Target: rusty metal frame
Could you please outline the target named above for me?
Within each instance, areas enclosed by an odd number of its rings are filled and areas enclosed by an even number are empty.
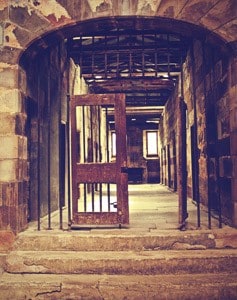
[[[126,147],[126,121],[125,98],[125,94],[103,95],[98,95],[87,94],[89,95],[71,96],[70,106],[71,122],[71,140],[72,178],[72,208],[73,212],[72,221],[72,225],[125,225],[129,225],[128,196],[128,185],[127,174],[122,171],[127,168]],[[117,155],[116,162],[108,162],[104,163],[98,162],[89,162],[77,163],[76,142],[75,136],[76,130],[76,106],[91,106],[93,105],[102,106],[114,106],[115,118],[115,128],[117,137],[116,142]],[[78,212],[78,184],[80,183],[88,184],[113,183],[117,184],[117,212],[85,212]]]

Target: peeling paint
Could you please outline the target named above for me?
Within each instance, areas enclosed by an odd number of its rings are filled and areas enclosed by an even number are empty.
[[[89,0],[88,2],[92,11],[95,12],[99,10],[100,8],[102,9],[104,7],[110,7],[111,9],[112,5],[111,0]]]
[[[40,12],[43,16],[47,17],[53,15],[57,21],[57,22],[61,20],[62,18],[67,19],[71,19],[66,9],[55,0],[37,0],[39,1],[33,0],[12,0],[10,4],[14,7],[25,7],[28,9],[28,13],[31,14],[33,10]]]
[[[1,62],[0,63],[0,72],[3,72],[5,69],[18,70],[18,65],[12,65],[7,63]],[[1,89],[0,91],[1,93]]]
[[[8,24],[5,29],[4,36],[4,40],[5,38],[4,43],[7,47],[8,46],[16,48],[22,48],[16,37],[14,33],[14,31],[17,27],[16,26],[12,24]]]
[[[151,13],[152,10],[152,12],[156,12],[161,2],[161,0],[147,0],[143,1],[145,0],[140,0],[138,4],[138,12],[142,13],[142,14],[146,13],[149,8]]]
[[[3,10],[8,7],[8,2],[5,0],[0,0],[0,10]]]

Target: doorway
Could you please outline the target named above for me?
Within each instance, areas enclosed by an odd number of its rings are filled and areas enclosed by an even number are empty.
[[[78,225],[95,226],[116,225],[120,226],[129,224],[128,197],[127,153],[126,148],[126,124],[125,95],[121,94],[99,95],[91,94],[87,95],[72,96],[70,102],[71,130],[71,151],[72,173],[71,181],[72,185],[72,226]],[[112,158],[108,140],[109,133],[107,119],[109,109],[113,111],[115,123],[114,127],[116,136],[116,154]],[[111,191],[111,184],[115,185],[115,191]]]

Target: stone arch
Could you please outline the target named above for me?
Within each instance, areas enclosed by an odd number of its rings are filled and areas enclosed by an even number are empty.
[[[205,31],[205,38],[215,44],[222,45],[223,49],[230,46],[235,50],[236,44],[235,4],[233,0],[223,2],[215,1],[208,2],[204,1],[181,1],[177,3],[173,1],[121,1],[110,0],[104,1],[72,1],[54,0],[50,4],[45,1],[6,1],[0,4],[0,16],[2,20],[0,27],[0,61],[1,119],[5,125],[1,130],[1,143],[8,146],[11,151],[2,151],[0,166],[0,170],[7,170],[7,172],[1,172],[1,189],[7,194],[2,203],[2,215],[7,213],[13,215],[5,222],[1,216],[2,228],[10,228],[14,231],[21,231],[27,224],[27,204],[25,200],[28,188],[27,157],[25,130],[25,123],[27,114],[25,110],[24,95],[26,91],[26,82],[25,73],[19,63],[22,53],[27,57],[36,54],[39,48],[44,49],[50,44],[49,40],[52,35],[59,40],[67,36],[72,29],[78,30],[78,26],[84,22],[96,25],[98,20],[110,20],[110,25],[116,24],[119,16],[121,20],[128,18],[135,20],[137,26],[141,26],[140,20],[147,20],[151,18],[162,23],[164,29],[177,30],[176,25],[180,24],[179,30],[186,34],[192,35],[194,32],[202,38]],[[236,82],[233,75],[236,69],[236,54],[232,51],[233,61],[230,76],[232,83],[229,91],[232,96],[231,115],[235,115],[236,111],[234,98],[236,94]],[[237,125],[234,121],[231,126],[233,146],[236,141],[235,132]],[[9,201],[13,201],[17,205],[10,208]],[[233,157],[235,162],[237,153],[234,149]],[[235,208],[237,212],[237,199],[234,199]],[[236,186],[236,179],[234,179],[233,192]],[[159,24],[153,21],[152,26]],[[236,170],[234,169],[234,174],[236,178]],[[11,198],[6,199],[11,194]],[[12,221],[14,217],[16,221]]]

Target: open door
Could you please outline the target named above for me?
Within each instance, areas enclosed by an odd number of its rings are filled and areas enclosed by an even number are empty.
[[[126,118],[125,95],[121,94],[97,95],[90,94],[84,95],[72,96],[70,100],[71,140],[72,187],[72,226],[77,225],[96,227],[105,226],[120,226],[129,224],[128,197],[127,153],[126,148]],[[112,156],[111,152],[110,133],[108,121],[108,113],[114,114],[114,127],[116,135],[116,156]]]

